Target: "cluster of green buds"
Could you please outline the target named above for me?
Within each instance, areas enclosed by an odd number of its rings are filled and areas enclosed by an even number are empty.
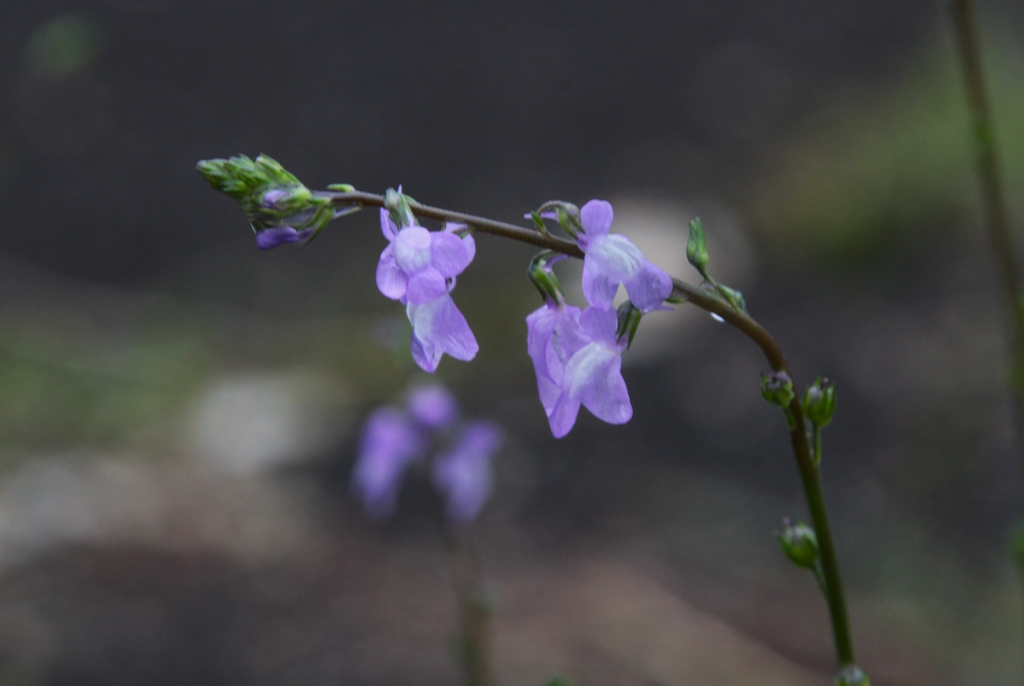
[[[222,159],[202,160],[197,165],[197,171],[215,188],[239,202],[257,235],[257,242],[261,248],[268,249],[282,242],[309,242],[331,219],[355,210],[359,207],[335,209],[330,195],[314,193],[277,162],[266,155],[260,155],[254,160],[244,155]],[[344,184],[330,187],[334,190],[353,190]]]

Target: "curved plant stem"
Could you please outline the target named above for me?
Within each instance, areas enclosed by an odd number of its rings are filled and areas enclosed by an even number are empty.
[[[820,551],[821,575],[830,615],[839,668],[854,664],[855,658],[844,591],[819,471],[805,426],[805,422],[800,400],[795,396],[788,407],[791,418],[790,437]],[[761,349],[773,371],[790,373],[782,351],[770,333],[756,321],[717,296],[679,279],[673,279],[674,294],[709,312],[716,314],[751,338]],[[585,255],[576,243],[515,225],[433,207],[410,201],[410,207],[417,216],[463,224],[477,231],[513,239],[582,259]],[[383,207],[384,196],[357,191],[342,193],[317,193],[332,200],[336,206],[364,206]]]

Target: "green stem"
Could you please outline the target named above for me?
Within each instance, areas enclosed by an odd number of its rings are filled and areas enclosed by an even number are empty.
[[[480,561],[466,531],[448,529],[444,536],[450,553],[455,592],[457,597],[460,619],[459,654],[463,668],[466,686],[491,686],[490,620],[491,610],[486,594]]]
[[[1003,288],[1006,310],[1009,366],[1008,381],[1020,477],[1024,486],[1024,404],[1024,302],[1021,291],[1020,270],[1006,203],[995,137],[995,129],[982,67],[980,41],[972,0],[952,0],[951,5],[953,22],[970,116],[987,229]]]
[[[846,603],[840,571],[819,472],[805,427],[805,421],[800,401],[795,396],[788,409],[791,442],[820,551],[821,573],[832,625],[839,668],[854,664],[855,659]],[[698,287],[678,279],[673,279],[674,293],[707,311],[716,314],[751,338],[761,349],[773,371],[790,373],[782,351],[770,333],[751,317]],[[410,206],[417,216],[464,224],[477,231],[509,238],[582,259],[585,255],[576,243],[515,225],[411,202]],[[342,193],[319,193],[325,197],[330,197],[334,205],[383,207],[383,196],[354,191]]]
[[[821,428],[817,426],[812,426],[812,438],[814,462],[816,468],[820,468],[822,457],[822,433]]]
[[[952,0],[951,5],[967,103],[970,115],[986,225],[1003,288],[1008,328],[1010,366],[1009,381],[1021,477],[1024,478],[1024,441],[1020,437],[1024,427],[1024,308],[1021,296],[1020,269],[1008,214],[995,137],[995,130],[982,68],[980,42],[972,0]]]

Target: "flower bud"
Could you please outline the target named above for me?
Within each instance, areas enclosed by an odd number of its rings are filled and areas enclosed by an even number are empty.
[[[627,349],[630,347],[643,314],[642,310],[636,307],[632,302],[627,300],[617,309],[618,328],[617,329],[617,340],[621,340],[624,336],[628,336],[627,343]]]
[[[528,268],[527,273],[532,282],[544,299],[557,303],[563,303],[564,299],[559,281],[551,268],[554,263],[566,257],[546,249],[534,257]]]
[[[782,532],[775,535],[785,555],[797,566],[809,569],[813,569],[819,558],[820,554],[815,531],[802,522],[794,525],[787,518],[783,520],[784,528]]]
[[[401,192],[401,186],[397,191],[389,188],[385,193],[384,200],[384,206],[389,212],[392,220],[398,228],[417,225],[416,219],[412,212],[409,203],[410,198]]]
[[[836,686],[870,686],[870,681],[868,677],[860,668],[855,665],[847,665],[841,669],[836,678]]]
[[[726,299],[733,308],[747,314],[747,310],[744,297],[740,291],[716,283],[715,287],[719,294]]]
[[[581,221],[580,210],[576,205],[562,201],[548,201],[541,206],[536,212],[540,217],[556,219],[564,230],[574,239],[578,239],[580,234],[584,233]]]
[[[786,372],[781,371],[771,373],[766,375],[762,373],[762,394],[766,401],[770,403],[784,408],[788,407],[789,403],[795,396],[793,389],[792,381]]]
[[[690,263],[698,270],[700,274],[706,278],[706,268],[708,261],[708,256],[705,237],[700,218],[695,218],[689,224],[689,235],[686,248],[687,258]]]
[[[805,415],[814,427],[823,428],[829,424],[835,409],[836,397],[836,390],[834,384],[827,379],[819,378],[807,389],[803,402],[803,410]]]

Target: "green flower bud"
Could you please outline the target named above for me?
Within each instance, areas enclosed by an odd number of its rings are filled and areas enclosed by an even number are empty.
[[[838,674],[836,680],[836,686],[870,686],[870,681],[868,677],[860,668],[855,665],[846,665]]]
[[[528,268],[527,273],[532,282],[545,300],[549,299],[557,303],[563,303],[564,299],[559,282],[551,267],[555,262],[566,257],[546,249],[534,257]]]
[[[701,275],[707,279],[706,270],[708,259],[705,236],[702,228],[702,224],[700,218],[695,218],[689,224],[689,235],[686,249],[688,261],[698,270]]]
[[[747,310],[744,297],[740,291],[732,289],[726,286],[716,283],[715,287],[719,294],[727,300],[732,307],[746,314]]]
[[[628,336],[627,345],[627,349],[630,347],[638,326],[643,315],[642,311],[627,300],[617,310],[618,323],[617,336],[617,340],[621,340],[623,336]]]
[[[818,561],[820,554],[815,532],[812,528],[801,522],[795,525],[788,518],[783,520],[784,526],[783,532],[775,534],[785,555],[797,566],[809,569],[813,569]]]
[[[836,390],[834,384],[827,379],[823,379],[819,377],[806,391],[803,402],[803,412],[813,426],[820,429],[830,424],[835,408],[836,398]]]
[[[401,188],[397,191],[389,188],[385,193],[384,200],[384,206],[389,212],[392,220],[398,228],[417,225],[417,221],[408,202],[413,199],[400,192]]]
[[[547,201],[535,212],[540,218],[556,219],[564,230],[574,239],[578,239],[584,231],[582,227],[579,208],[575,205],[564,201]]]
[[[792,381],[786,372],[771,372],[768,375],[762,374],[762,394],[766,401],[772,404],[785,408],[789,407],[790,402],[795,396],[793,389]]]

